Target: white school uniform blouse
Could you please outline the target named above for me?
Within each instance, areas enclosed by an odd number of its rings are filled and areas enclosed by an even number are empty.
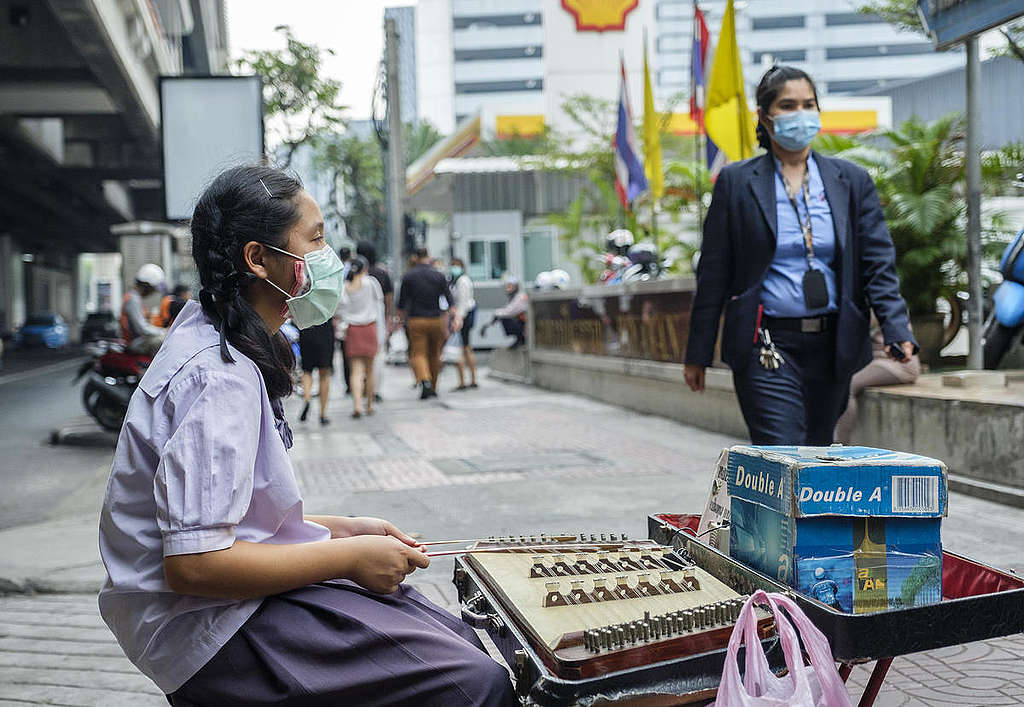
[[[227,549],[237,540],[289,544],[329,539],[328,529],[303,519],[303,508],[284,440],[288,436],[286,423],[276,416],[258,369],[250,359],[231,347],[235,363],[223,362],[219,348],[219,334],[194,300],[186,304],[132,398],[117,445],[101,515],[99,543],[107,577],[99,596],[99,611],[129,659],[165,692],[174,692],[211,659],[262,603],[260,599],[241,600],[215,599],[175,594],[165,582],[163,557]]]

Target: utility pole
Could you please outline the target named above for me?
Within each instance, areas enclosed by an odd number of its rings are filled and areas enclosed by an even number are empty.
[[[386,67],[386,93],[388,136],[388,203],[390,247],[393,260],[393,274],[400,279],[404,269],[404,258],[405,228],[404,224],[406,184],[401,114],[401,100],[399,82],[399,37],[394,18],[386,18],[385,23]]]
[[[967,251],[969,292],[968,309],[969,348],[967,366],[971,370],[981,370],[983,366],[982,333],[983,322],[981,270],[981,173],[980,154],[981,136],[980,95],[981,73],[978,38],[976,34],[966,39],[966,174],[967,196]]]

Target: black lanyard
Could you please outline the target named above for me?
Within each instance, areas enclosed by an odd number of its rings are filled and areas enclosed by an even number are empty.
[[[813,236],[809,204],[810,200],[809,183],[809,165],[806,165],[801,188],[798,192],[802,195],[806,212],[806,220],[802,222],[796,200],[796,190],[793,191],[779,167],[779,175],[783,182],[788,199],[793,209],[802,232],[808,269],[813,269],[814,250],[813,245]]]

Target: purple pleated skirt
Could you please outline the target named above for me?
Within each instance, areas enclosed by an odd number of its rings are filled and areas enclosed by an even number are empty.
[[[207,664],[167,699],[175,707],[238,705],[355,706],[401,705],[431,707],[481,706],[512,707],[518,704],[506,669],[489,657],[473,630],[405,584],[393,595],[377,595],[345,580],[335,580],[270,597]]]

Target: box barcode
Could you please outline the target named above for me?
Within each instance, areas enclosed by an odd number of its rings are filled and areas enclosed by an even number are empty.
[[[939,478],[934,476],[892,476],[892,513],[937,513],[939,509]]]

